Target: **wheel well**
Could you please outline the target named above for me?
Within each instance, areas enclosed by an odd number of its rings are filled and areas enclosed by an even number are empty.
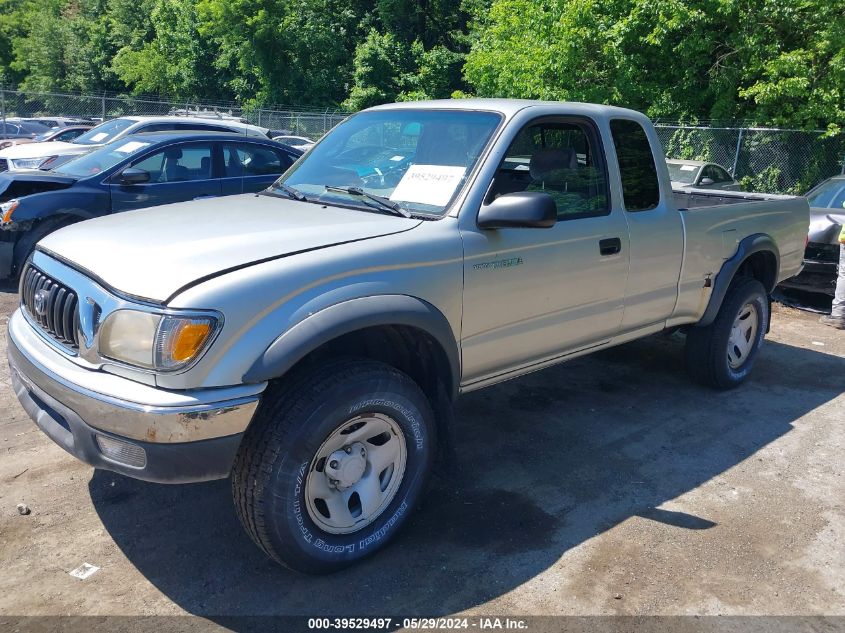
[[[415,327],[402,325],[380,325],[357,330],[340,336],[322,345],[302,358],[290,371],[340,356],[362,357],[386,363],[405,373],[417,383],[435,408],[442,395],[439,391],[444,390],[449,401],[457,378],[453,376],[448,357],[436,339],[425,331]]]
[[[23,233],[14,246],[14,260],[15,274],[19,274],[24,261],[37,242],[50,233],[63,227],[85,219],[85,218],[69,213],[62,213],[42,218],[31,220],[31,225],[26,232]]]
[[[776,255],[770,251],[758,251],[748,256],[743,262],[737,272],[737,276],[742,276],[754,278],[761,282],[768,293],[772,292],[777,282],[778,265]]]

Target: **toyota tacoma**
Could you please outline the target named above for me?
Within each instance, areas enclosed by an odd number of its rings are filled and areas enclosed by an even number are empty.
[[[421,499],[435,455],[449,438],[452,403],[459,395],[602,349],[666,330],[684,330],[688,369],[695,380],[718,389],[737,387],[751,372],[770,321],[770,293],[780,281],[799,273],[810,215],[803,198],[693,188],[673,192],[662,149],[649,119],[631,110],[599,105],[508,100],[450,100],[380,106],[355,114],[336,127],[263,193],[155,207],[73,224],[43,238],[21,272],[20,307],[9,320],[8,352],[14,390],[27,413],[52,440],[87,464],[145,480],[175,484],[231,477],[234,502],[245,531],[268,556],[290,568],[312,573],[331,572],[375,552],[395,535]]]

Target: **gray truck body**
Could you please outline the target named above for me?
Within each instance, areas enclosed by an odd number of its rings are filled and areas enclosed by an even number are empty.
[[[41,428],[70,452],[96,466],[155,481],[195,481],[227,476],[242,436],[268,383],[282,378],[304,358],[341,337],[378,326],[399,326],[423,339],[450,398],[572,358],[674,327],[707,325],[713,318],[736,271],[748,265],[768,290],[801,270],[809,207],[803,198],[710,190],[673,192],[659,141],[647,117],[633,111],[597,105],[506,100],[469,100],[380,105],[381,109],[481,110],[501,113],[501,123],[441,219],[406,218],[274,197],[247,195],[135,211],[76,224],[53,233],[41,242],[30,265],[98,309],[80,323],[80,350],[72,351],[48,335],[23,307],[9,321],[9,357],[17,395]],[[608,169],[610,214],[560,222],[547,229],[483,229],[476,220],[501,159],[519,130],[535,119],[552,116],[582,117],[592,122],[599,133]],[[221,325],[202,355],[182,371],[145,371],[98,355],[97,326],[114,310],[128,308],[162,312],[188,310],[220,314]],[[626,211],[610,120],[635,120],[645,129],[657,168],[661,194],[657,208],[634,213]],[[129,466],[104,456],[93,437],[98,433],[128,440],[145,450],[144,467]],[[618,253],[602,253],[599,243],[610,238],[619,241]]]

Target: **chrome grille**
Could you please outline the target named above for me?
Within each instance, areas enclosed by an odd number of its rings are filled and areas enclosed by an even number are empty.
[[[77,295],[70,289],[51,278],[30,264],[25,270],[21,282],[21,301],[29,317],[47,334],[61,344],[73,350],[78,350],[79,315]]]

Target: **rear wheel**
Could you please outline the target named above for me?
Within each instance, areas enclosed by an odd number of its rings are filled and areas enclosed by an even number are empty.
[[[233,469],[233,493],[239,518],[252,539],[273,559],[289,568],[309,573],[325,573],[340,569],[380,549],[395,535],[421,497],[432,463],[436,442],[434,417],[425,395],[409,377],[386,364],[362,359],[338,361],[300,373],[266,395],[241,447]]]
[[[714,322],[707,327],[693,327],[687,332],[686,351],[686,360],[688,371],[697,381],[718,389],[729,389],[741,384],[750,373],[768,327],[770,316],[769,304],[765,289],[761,283],[753,278],[739,277],[732,282]]]

